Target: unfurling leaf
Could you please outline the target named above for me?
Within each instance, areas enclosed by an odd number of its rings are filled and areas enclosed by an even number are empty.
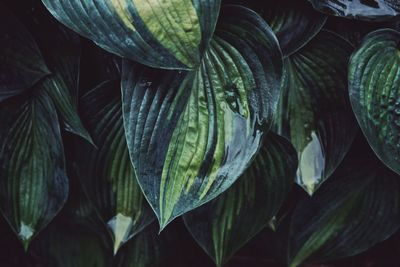
[[[29,89],[42,78],[49,74],[49,71],[44,61],[37,45],[33,38],[23,25],[19,22],[17,18],[0,3],[0,102],[8,98],[21,93]]]
[[[155,0],[146,1],[140,0],[42,0],[50,12],[61,22],[80,34],[92,40],[107,51],[152,67],[171,69],[192,69],[198,67],[214,31],[220,8],[220,0],[165,0],[161,1]]]
[[[43,88],[35,87],[31,95],[14,99],[1,103],[0,116],[0,140],[2,140],[0,148],[0,207],[7,220],[23,243],[26,249],[34,236],[48,224],[64,205],[68,194],[68,179],[65,172],[65,164],[63,146],[55,106]]]
[[[360,46],[354,54],[351,60],[349,73],[350,97],[352,106],[362,130],[371,146],[376,154],[385,164],[398,173],[400,173],[400,61],[400,52],[399,48],[400,38],[400,32],[388,29],[374,32],[365,37]]]
[[[264,133],[271,126],[272,116],[278,100],[282,66],[282,56],[276,38],[267,24],[255,13],[243,7],[232,6],[224,9],[216,33],[197,71],[191,72],[158,71],[153,69],[139,68],[127,62],[124,63],[122,80],[124,122],[129,151],[142,189],[157,215],[162,229],[175,218],[213,199],[230,187],[233,183],[244,171],[257,151]]]
[[[135,173],[129,155],[123,125],[119,82],[105,82],[85,95],[82,99],[82,117],[92,136],[97,148],[87,144],[82,144],[77,150],[77,158],[78,174],[85,190],[100,216],[107,225],[114,239],[114,254],[121,246],[155,219],[153,212],[145,199],[137,182]]]
[[[400,226],[400,180],[397,174],[387,168],[376,159],[371,151],[359,153],[359,147],[354,147],[357,152],[346,158],[332,176],[313,197],[301,201],[296,208],[292,216],[289,235],[289,260],[290,266],[299,266],[303,261],[319,262],[330,261],[355,255],[368,249],[392,235]]]
[[[364,20],[382,20],[391,19],[400,15],[400,2],[397,0],[308,0],[313,4],[314,8],[322,12],[332,15],[345,17],[350,18],[354,18]]]
[[[306,46],[285,60],[285,70],[282,85],[282,92],[275,123],[275,131],[290,139],[298,152],[299,163],[297,183],[305,189],[311,196],[323,182],[332,174],[347,152],[357,132],[358,128],[348,99],[347,82],[347,66],[353,47],[339,36],[323,30]]]
[[[287,140],[274,134],[270,133],[266,137],[263,147],[249,168],[230,189],[214,200],[184,215],[185,224],[196,241],[213,259],[217,266],[222,266],[234,253],[259,232],[266,227],[269,221],[275,216],[287,195],[294,181],[297,167],[297,153]]]

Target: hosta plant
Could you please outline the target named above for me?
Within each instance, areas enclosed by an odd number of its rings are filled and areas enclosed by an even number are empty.
[[[400,222],[400,7],[397,0],[352,1],[348,0],[162,0],[35,0],[23,1],[3,0],[0,5],[0,156],[1,266],[137,266],[146,267],[169,266],[293,266],[326,263],[345,267],[350,261],[359,266],[380,266],[398,263],[370,257],[372,247],[379,243],[383,246],[395,238]]]

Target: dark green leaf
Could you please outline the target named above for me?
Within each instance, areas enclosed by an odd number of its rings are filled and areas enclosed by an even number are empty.
[[[398,173],[400,173],[400,101],[400,52],[399,48],[400,38],[400,33],[393,30],[386,29],[377,31],[368,35],[354,54],[351,60],[349,74],[350,96],[352,106],[362,130],[371,146],[380,159],[391,168]]]
[[[30,34],[11,12],[7,10],[0,2],[0,101],[21,93],[32,87],[36,83],[45,76],[49,74],[49,72],[40,52],[38,47],[33,38]]]
[[[397,0],[308,0],[313,4],[314,8],[320,11],[331,15],[347,17],[348,18],[354,18],[364,20],[382,20],[391,19],[400,15],[400,2]]]
[[[212,36],[219,13],[220,0],[166,0],[162,1],[154,0],[145,1],[141,0],[74,0],[70,1],[58,0],[42,0],[51,13],[60,21],[75,31],[94,41],[105,50],[136,61],[149,66],[170,69],[192,69],[198,66]]]
[[[266,136],[266,140],[255,160],[249,168],[232,187],[219,197],[191,212],[184,215],[185,224],[196,241],[213,259],[217,266],[222,266],[233,254],[266,226],[276,214],[290,190],[295,178],[297,166],[297,153],[287,140],[271,133]]]
[[[165,233],[159,235],[157,229],[157,225],[154,224],[149,226],[127,243],[118,255],[115,261],[115,267],[161,267],[166,266],[165,261],[168,257],[168,240],[165,235]]]
[[[303,1],[283,0],[276,0],[272,1],[269,1],[268,4],[261,13],[277,36],[283,53],[286,57],[294,53],[309,42],[322,28],[326,21],[326,16],[314,10],[310,5]],[[263,1],[256,1],[259,3]]]
[[[120,88],[119,82],[106,82],[86,94],[82,99],[83,118],[92,136],[97,148],[87,144],[82,144],[77,151],[77,162],[79,177],[83,184],[85,190],[103,220],[107,225],[114,238],[114,253],[127,241],[155,219],[154,215],[150,207],[147,203],[136,180],[136,176],[130,160],[124,132],[121,107]]]
[[[290,139],[298,152],[299,164],[297,183],[305,189],[311,196],[323,182],[329,177],[339,164],[347,152],[357,132],[357,124],[354,118],[348,98],[347,83],[347,64],[353,49],[351,45],[337,35],[323,30],[310,43],[295,54],[286,59],[281,98],[276,116],[275,128],[277,132]]]
[[[264,130],[269,128],[278,99],[282,65],[282,56],[276,39],[268,25],[255,13],[243,7],[231,6],[222,11],[222,20],[217,29],[217,36],[213,39],[201,65],[196,72],[161,72],[153,69],[139,68],[125,62],[123,69],[123,83],[124,121],[129,151],[138,176],[138,179],[146,197],[156,213],[162,229],[175,218],[211,200],[230,187],[233,183],[244,171],[258,149]]]
[[[292,216],[291,227],[289,235],[289,258],[290,266],[297,266],[305,261],[329,261],[354,255],[363,252],[392,235],[400,227],[400,180],[398,176],[383,165],[376,159],[370,150],[365,153],[351,156],[347,158],[330,179],[320,189],[312,198],[307,198],[299,203]]]
[[[68,181],[65,171],[64,154],[56,110],[50,98],[42,88],[35,87],[32,96],[25,97],[2,103],[0,111],[0,138],[1,142],[0,153],[0,208],[15,232],[23,242],[26,249],[33,237],[48,224],[64,205],[68,194]]]

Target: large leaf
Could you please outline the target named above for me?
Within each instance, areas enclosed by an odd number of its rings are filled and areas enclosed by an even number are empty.
[[[77,158],[78,174],[86,192],[103,220],[107,225],[114,239],[114,253],[116,253],[120,246],[154,220],[154,214],[144,197],[138,184],[129,155],[124,132],[121,107],[120,86],[119,82],[105,82],[85,95],[82,99],[83,118],[92,136],[97,148],[87,144],[82,144],[77,150]]]
[[[289,56],[305,45],[319,32],[326,22],[327,16],[314,10],[310,4],[305,0],[270,0],[266,1],[252,0],[226,0],[226,2],[245,5],[258,12],[267,22],[275,33],[278,39],[284,56]]]
[[[184,215],[185,224],[196,241],[213,259],[217,266],[222,266],[233,254],[266,226],[271,219],[275,216],[287,195],[294,181],[297,167],[297,153],[287,140],[271,133],[266,136],[266,142],[250,167],[238,180],[235,184],[222,195],[210,202],[189,213]]]
[[[0,2],[0,101],[21,93],[30,88],[37,82],[45,76],[49,74],[49,72],[40,52],[38,47],[33,38],[30,34],[14,15],[9,11]]]
[[[65,171],[65,163],[62,142],[56,110],[50,98],[42,88],[35,87],[33,91],[33,95],[2,103],[0,111],[0,138],[1,142],[0,153],[0,207],[4,215],[26,248],[33,237],[48,224],[50,220],[54,217],[65,203],[68,192],[68,181]]]
[[[382,20],[391,19],[400,15],[400,2],[397,0],[308,0],[313,4],[314,8],[320,11],[331,15],[340,16],[365,20]]]
[[[94,41],[103,48],[111,52],[149,66],[170,69],[192,69],[198,66],[212,36],[219,13],[220,0],[166,0],[162,1],[152,0],[145,1],[141,0],[74,0],[70,1],[56,0],[42,0],[51,13],[61,22],[82,35]]]
[[[295,54],[286,59],[284,76],[282,84],[282,93],[276,118],[275,127],[276,131],[290,139],[298,152],[299,160],[297,183],[305,189],[309,194],[313,194],[317,189],[332,173],[341,161],[348,150],[357,131],[357,124],[354,118],[348,98],[347,83],[347,72],[346,67],[353,49],[351,45],[333,33],[323,31],[310,42],[310,43]]]
[[[363,41],[351,59],[349,74],[350,96],[352,106],[362,130],[371,146],[380,159],[391,168],[398,173],[400,173],[400,142],[399,138],[400,132],[400,62],[399,51],[400,33],[393,30],[386,29],[377,31],[368,35]]]
[[[296,208],[292,216],[289,237],[289,258],[290,266],[297,266],[305,261],[313,261],[317,262],[328,261],[351,256],[362,252],[372,247],[377,243],[386,239],[398,230],[400,223],[400,180],[398,175],[391,171],[378,161],[371,151],[360,151],[360,145],[353,148],[358,153],[352,153],[337,170],[331,179],[327,181],[313,197],[301,201]]]
[[[277,104],[282,67],[282,56],[276,39],[268,25],[255,13],[243,7],[231,6],[222,11],[222,19],[217,30],[217,36],[213,39],[201,65],[196,72],[162,72],[152,69],[140,68],[126,62],[123,67],[123,87],[124,121],[129,151],[138,176],[139,182],[147,199],[156,213],[162,229],[174,218],[213,199],[227,189],[242,174],[257,151],[264,131],[270,126],[273,112]]]

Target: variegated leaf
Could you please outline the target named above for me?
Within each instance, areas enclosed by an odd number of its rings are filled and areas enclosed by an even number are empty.
[[[219,13],[220,0],[145,0],[73,0],[69,1],[59,0],[42,0],[50,12],[62,23],[84,36],[94,41],[100,46],[108,51],[149,66],[168,69],[192,69],[198,66],[212,36]]]
[[[231,6],[224,9],[216,34],[198,70],[194,72],[161,72],[156,70],[137,67],[127,61],[124,65],[122,82],[124,110],[124,121],[129,150],[142,188],[146,197],[156,213],[162,229],[175,218],[211,200],[230,187],[233,183],[244,171],[257,151],[264,131],[269,128],[278,99],[282,66],[282,56],[276,39],[268,25],[255,13],[243,7]]]
[[[106,82],[84,95],[82,101],[83,119],[89,130],[97,147],[83,144],[77,148],[77,161],[79,177],[89,197],[103,220],[107,225],[114,239],[114,254],[121,246],[155,219],[153,212],[147,203],[136,180],[134,169],[130,160],[124,132],[122,114],[119,82]]]
[[[323,182],[332,174],[347,152],[357,132],[358,128],[349,103],[347,87],[347,65],[353,49],[351,45],[339,36],[323,30],[306,46],[285,60],[285,70],[282,85],[282,92],[275,123],[275,131],[290,139],[298,152],[299,164],[297,179],[297,183],[307,191],[311,196]]]
[[[276,214],[286,197],[294,181],[297,167],[297,153],[290,143],[285,139],[274,134],[270,133],[266,137],[263,147],[252,164],[233,186],[219,197],[191,212],[184,215],[184,220],[187,227],[196,241],[213,259],[217,266],[223,266],[233,255],[239,249],[266,226]]]

